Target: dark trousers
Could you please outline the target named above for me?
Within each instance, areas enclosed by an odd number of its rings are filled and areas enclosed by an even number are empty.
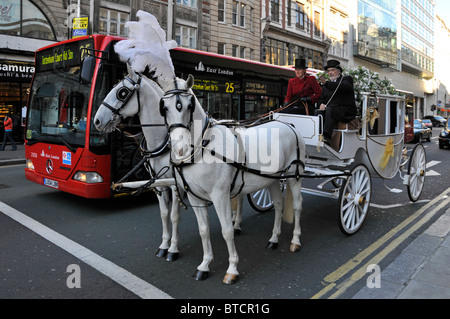
[[[12,131],[5,131],[4,139],[3,142],[1,150],[4,151],[6,145],[7,139],[11,142],[12,148],[12,149],[14,152],[17,148],[12,135]]]

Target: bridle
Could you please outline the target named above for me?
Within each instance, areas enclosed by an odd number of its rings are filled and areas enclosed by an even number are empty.
[[[121,117],[120,111],[125,107],[136,91],[138,103],[138,114],[140,111],[141,107],[139,89],[140,91],[140,84],[143,77],[138,73],[138,81],[136,82],[128,76],[118,83],[123,83],[123,86],[118,89],[116,93],[116,99],[123,103],[117,108],[112,107],[112,106],[104,101],[101,104],[106,106],[113,114],[112,120],[115,121],[119,117]],[[132,89],[128,88],[125,84],[125,80],[131,83]]]
[[[176,82],[176,79],[174,79],[175,89],[167,91],[161,99],[160,102],[160,113],[164,118],[165,124],[168,129],[169,133],[176,128],[184,128],[190,131],[193,121],[193,115],[195,108],[196,100],[194,94],[189,91],[190,90],[179,89]],[[167,122],[166,112],[167,108],[165,105],[165,99],[170,99],[174,97],[175,95],[176,101],[176,107],[177,111],[181,113],[183,106],[181,101],[181,97],[190,98],[190,104],[188,105],[188,109],[190,112],[190,119],[188,124],[178,123],[173,124],[169,126]]]

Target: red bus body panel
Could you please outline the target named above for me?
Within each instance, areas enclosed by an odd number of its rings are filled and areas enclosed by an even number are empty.
[[[87,198],[108,198],[112,195],[110,187],[111,183],[110,176],[111,156],[100,156],[92,154],[86,149],[79,148],[76,153],[72,153],[65,146],[37,143],[26,147],[26,158],[31,160],[34,165],[34,171],[25,167],[25,175],[27,179],[33,182]],[[94,171],[100,174],[104,179],[102,183],[88,184],[73,179],[73,175],[78,171]],[[57,182],[57,187],[44,184],[44,178]],[[71,153],[71,157],[69,161],[67,154]],[[47,168],[51,162],[51,169]]]

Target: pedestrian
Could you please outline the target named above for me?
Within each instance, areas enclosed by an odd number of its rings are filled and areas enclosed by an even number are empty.
[[[12,135],[13,127],[13,123],[12,118],[7,115],[9,114],[7,114],[4,119],[4,127],[5,131],[4,138],[2,146],[1,151],[4,151],[6,146],[7,138],[11,143],[12,147],[12,151],[15,151],[17,148]]]
[[[356,117],[357,113],[353,80],[352,76],[345,76],[342,74],[343,70],[338,60],[328,60],[325,69],[328,73],[330,80],[323,84],[322,89],[322,93],[318,101],[319,106],[319,110],[316,110],[315,115],[320,115],[324,116],[324,126],[323,131],[324,141],[327,145],[330,143],[335,121],[346,123],[348,123]]]
[[[305,59],[295,59],[295,71],[296,77],[289,80],[287,92],[284,105],[286,108],[281,111],[281,113],[286,113],[306,115],[313,115],[314,109],[314,105],[318,100],[322,92],[322,90],[318,82],[314,76],[309,76],[306,72],[307,68]]]

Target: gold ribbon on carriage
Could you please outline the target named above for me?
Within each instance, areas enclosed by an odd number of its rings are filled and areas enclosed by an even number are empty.
[[[386,168],[391,158],[395,156],[394,140],[391,136],[386,143],[385,147],[384,154],[379,164],[379,167],[383,170]]]

